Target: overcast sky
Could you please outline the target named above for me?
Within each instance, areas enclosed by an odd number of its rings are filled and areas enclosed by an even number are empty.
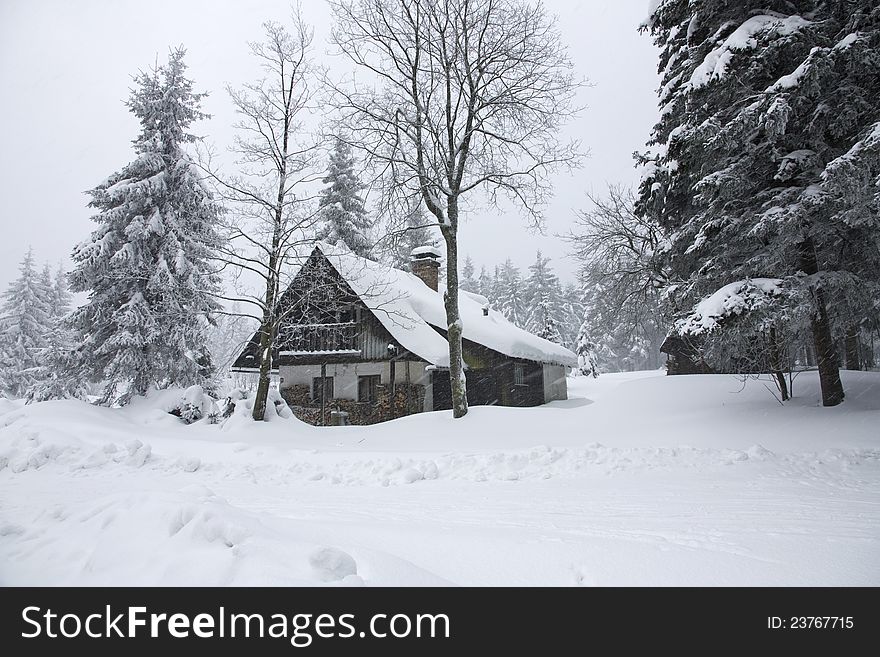
[[[0,5],[0,122],[3,137],[0,147],[0,216],[4,228],[0,249],[0,290],[17,274],[18,263],[30,244],[38,260],[68,265],[72,246],[87,238],[93,227],[84,193],[132,159],[131,141],[137,134],[137,122],[124,106],[134,73],[166,58],[168,48],[182,43],[188,50],[189,72],[199,90],[211,92],[203,106],[214,118],[195,127],[221,149],[231,144],[234,115],[223,87],[258,77],[246,42],[260,39],[264,20],[286,20],[290,4],[284,0],[74,0],[1,0]],[[554,236],[567,230],[577,208],[586,206],[585,191],[600,192],[609,183],[634,184],[638,179],[632,165],[632,152],[642,148],[656,115],[656,53],[649,38],[636,30],[647,14],[647,0],[545,0],[549,11],[559,17],[561,31],[579,75],[590,79],[593,86],[583,91],[581,101],[588,106],[566,131],[582,141],[591,154],[580,171],[558,176],[544,236],[529,231],[520,216],[483,210],[468,217],[460,231],[460,253],[471,255],[477,265],[491,266],[509,257],[525,269],[541,248],[563,278],[570,279],[575,266],[566,256],[566,245]],[[342,61],[327,54],[331,14],[323,0],[303,2],[304,18],[315,27],[316,56],[333,71],[348,70]]]

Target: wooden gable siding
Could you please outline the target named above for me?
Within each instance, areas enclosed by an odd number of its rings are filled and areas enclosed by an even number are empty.
[[[273,354],[273,370],[280,365],[300,365],[373,361],[386,361],[406,351],[398,343],[320,251],[314,250],[278,301],[277,312],[282,316]],[[259,333],[258,331],[233,365],[233,369],[245,369],[258,367]],[[338,331],[341,337],[333,341],[330,350],[315,349],[308,353],[303,353],[303,334],[316,333],[319,341],[330,331]],[[388,351],[388,344],[395,344],[398,348],[396,355]],[[312,341],[306,340],[311,349],[315,347],[315,334]]]
[[[335,353],[329,351],[310,353],[281,353],[278,358],[279,364],[288,365],[330,363],[363,362],[387,361],[394,355],[388,351],[388,344],[397,344],[390,334],[363,304],[361,304],[361,321],[355,323],[354,327],[357,353],[342,351]],[[286,352],[291,345],[279,340],[279,352]],[[400,348],[397,353],[401,353],[404,349]]]

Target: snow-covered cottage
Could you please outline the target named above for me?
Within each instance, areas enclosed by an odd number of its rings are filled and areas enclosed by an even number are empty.
[[[272,371],[279,376],[281,393],[299,418],[317,424],[331,424],[334,411],[343,411],[351,424],[368,424],[418,412],[451,408],[448,344],[445,335],[446,319],[442,293],[438,292],[439,252],[430,246],[413,251],[412,274],[370,261],[326,244],[317,245],[279,301],[281,318]],[[566,369],[577,364],[573,352],[512,325],[481,296],[461,291],[460,300],[469,405],[533,406],[567,398]],[[258,370],[258,333],[233,364],[234,371],[251,372]]]

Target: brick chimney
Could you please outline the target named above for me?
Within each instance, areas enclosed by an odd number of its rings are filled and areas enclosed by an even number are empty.
[[[441,253],[436,247],[430,246],[423,246],[412,250],[410,264],[412,273],[419,277],[427,286],[438,292],[439,284],[439,272]]]

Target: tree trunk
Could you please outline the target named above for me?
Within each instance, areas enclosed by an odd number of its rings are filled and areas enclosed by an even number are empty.
[[[254,420],[260,421],[264,419],[270,381],[272,355],[277,327],[275,314],[277,296],[279,292],[279,268],[282,248],[281,239],[284,218],[283,214],[285,194],[290,118],[286,115],[284,119],[284,126],[282,151],[283,155],[278,172],[279,176],[276,203],[273,209],[273,228],[271,249],[269,253],[268,270],[266,280],[266,293],[263,322],[263,331],[261,335],[260,376],[252,416]]]
[[[790,397],[786,379],[783,370],[784,366],[776,328],[774,327],[769,330],[769,341],[771,369],[781,396],[782,402],[787,401]]]
[[[815,307],[811,317],[811,328],[818,367],[823,406],[836,406],[844,400],[844,392],[839,373],[838,357],[831,332],[825,299],[823,291],[819,285],[813,284],[811,288]],[[800,244],[800,267],[808,275],[814,275],[818,273],[818,265],[814,245],[810,237]]]
[[[266,304],[260,328],[259,379],[252,414],[252,418],[256,421],[264,421],[270,382],[274,342],[275,324],[274,312],[276,291],[277,285],[274,281],[274,277],[270,276],[267,281]]]
[[[844,399],[844,392],[839,373],[838,356],[831,333],[823,291],[817,287],[814,292],[816,307],[815,312],[811,320],[811,326],[816,349],[820,382],[822,393],[823,406],[834,406],[840,404]]]
[[[454,418],[460,418],[467,414],[468,410],[465,373],[463,368],[462,347],[462,325],[460,317],[458,299],[459,295],[457,261],[457,220],[458,208],[456,199],[450,199],[447,211],[449,225],[440,227],[446,243],[447,259],[447,271],[446,290],[444,298],[447,320],[447,334],[449,346],[450,368],[450,383]]]
[[[325,427],[326,423],[326,363],[321,363],[320,404],[320,425]]]
[[[269,260],[264,312],[261,324],[259,380],[253,408],[252,417],[255,421],[264,421],[270,383],[271,369],[276,328],[275,309],[278,286],[277,269],[280,240],[280,217],[276,222],[273,237],[272,250]]]
[[[860,331],[858,326],[853,326],[847,333],[845,340],[845,353],[846,369],[851,370],[861,370],[861,360],[859,335]]]
[[[264,317],[260,327],[260,363],[258,384],[252,414],[253,419],[260,422],[264,419],[270,383],[272,357],[271,352],[271,345],[272,341],[270,335],[272,328],[271,317]]]

